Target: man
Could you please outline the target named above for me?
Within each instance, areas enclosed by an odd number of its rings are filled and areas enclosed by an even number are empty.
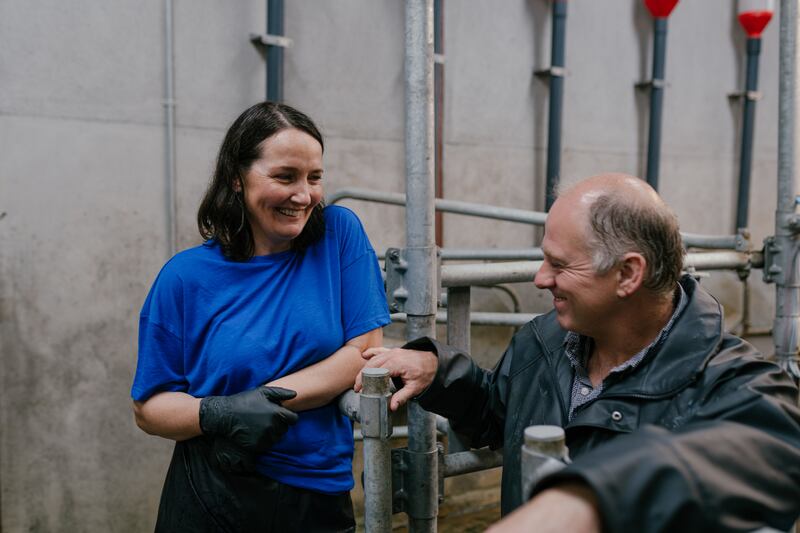
[[[418,339],[399,349],[378,348],[366,351],[367,366],[386,368],[404,383],[389,402],[392,410],[414,398],[425,408],[448,417],[454,429],[470,438],[473,446],[503,447],[502,513],[506,516],[491,531],[749,531],[765,525],[787,530],[800,513],[800,415],[797,386],[775,365],[766,361],[746,342],[724,332],[721,306],[689,276],[681,277],[683,253],[676,217],[650,186],[631,175],[605,174],[582,181],[561,195],[548,214],[543,243],[544,259],[534,284],[552,293],[554,310],[528,323],[516,335],[493,371],[481,370],[466,354],[431,339]],[[520,452],[524,429],[536,423],[564,426],[573,464],[539,482],[529,503],[521,501]]]

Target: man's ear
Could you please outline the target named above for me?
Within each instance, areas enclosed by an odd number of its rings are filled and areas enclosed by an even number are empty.
[[[641,254],[634,252],[629,252],[623,256],[623,258],[618,267],[618,282],[617,295],[621,298],[625,298],[635,293],[643,284],[647,269],[646,259]]]
[[[232,187],[233,191],[237,193],[240,193],[242,189],[241,178],[237,178],[233,180]]]

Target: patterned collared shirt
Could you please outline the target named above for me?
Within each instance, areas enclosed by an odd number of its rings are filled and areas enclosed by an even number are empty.
[[[569,420],[571,421],[577,408],[592,401],[598,397],[606,384],[621,377],[624,372],[636,368],[650,353],[655,353],[668,335],[675,321],[688,303],[688,299],[682,287],[678,285],[674,295],[675,309],[669,321],[650,344],[623,363],[612,369],[603,381],[595,389],[589,378],[587,368],[588,359],[591,353],[593,340],[589,337],[583,336],[571,331],[567,333],[564,340],[565,352],[575,372],[573,380],[569,413]]]

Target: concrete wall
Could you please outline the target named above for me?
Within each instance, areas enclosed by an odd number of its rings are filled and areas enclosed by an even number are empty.
[[[0,3],[0,333],[0,530],[5,531],[142,531],[151,530],[171,443],[141,433],[132,421],[128,391],[135,365],[137,314],[152,280],[167,257],[164,128],[164,2],[77,0],[5,0]],[[549,6],[544,0],[493,2],[445,1],[445,193],[448,198],[523,208],[541,208],[546,146],[547,88],[531,71],[547,66],[549,55]],[[295,40],[286,57],[286,98],[316,119],[327,138],[326,182],[329,192],[348,185],[403,192],[403,7],[400,1],[287,1],[286,33]],[[733,227],[740,107],[725,96],[742,85],[744,41],[729,0],[680,3],[670,21],[661,172],[662,194],[677,210],[686,231],[729,234]],[[570,1],[562,168],[565,182],[605,170],[644,173],[648,99],[632,86],[649,75],[651,21],[638,0]],[[178,240],[181,248],[198,242],[193,218],[223,133],[235,116],[264,95],[264,57],[248,41],[249,32],[264,32],[264,1],[175,0],[175,62],[177,117]],[[756,243],[771,232],[775,200],[778,30],[774,21],[765,33],[761,69],[763,99],[758,103],[751,218]],[[520,247],[532,245],[536,233],[529,227],[446,215],[445,245],[455,247]],[[347,201],[360,214],[377,249],[403,244],[403,210]],[[739,290],[735,275],[716,274],[706,282],[735,314],[739,310]],[[753,277],[754,323],[768,327],[772,316],[772,289]],[[481,329],[474,345],[479,354],[499,353],[509,332]],[[528,311],[545,309],[544,299],[529,287],[518,287]],[[487,291],[475,304],[483,309],[506,310],[504,297]]]

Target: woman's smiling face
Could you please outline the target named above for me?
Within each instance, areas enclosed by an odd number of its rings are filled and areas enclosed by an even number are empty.
[[[281,252],[289,249],[293,239],[300,235],[314,208],[319,204],[323,197],[322,174],[322,147],[316,139],[304,131],[287,127],[261,142],[261,157],[253,163],[245,175],[243,184],[237,190],[243,190],[244,202],[254,241],[254,253],[258,256]]]

